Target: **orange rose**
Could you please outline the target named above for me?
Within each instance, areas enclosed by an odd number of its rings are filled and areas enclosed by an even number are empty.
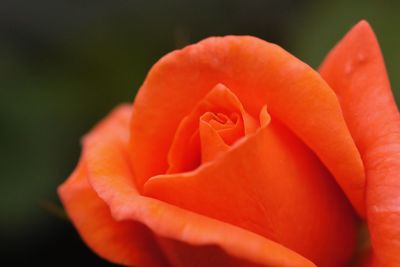
[[[88,246],[105,259],[125,265],[150,266],[330,266],[335,267],[347,265],[355,252],[357,231],[363,219],[367,222],[372,241],[369,264],[376,266],[400,266],[400,119],[391,91],[378,43],[369,25],[363,20],[354,27],[330,53],[322,65],[320,74],[278,46],[250,36],[234,36],[210,38],[165,56],[151,69],[132,106],[121,105],[83,139],[83,152],[77,168],[59,190],[60,197],[72,221]]]

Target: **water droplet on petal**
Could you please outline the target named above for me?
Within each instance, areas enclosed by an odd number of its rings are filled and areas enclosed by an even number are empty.
[[[357,61],[360,63],[362,63],[366,61],[367,57],[367,55],[365,53],[361,52],[360,51],[357,55]]]
[[[353,63],[350,61],[345,64],[345,69],[344,67],[345,74],[350,75],[353,71]]]

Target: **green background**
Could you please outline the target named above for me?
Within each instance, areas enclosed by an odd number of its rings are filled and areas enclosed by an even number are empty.
[[[170,51],[209,36],[233,34],[253,35],[278,44],[307,63],[316,68],[333,45],[359,20],[366,19],[371,23],[380,42],[386,62],[394,94],[399,100],[400,40],[400,2],[383,0],[377,1],[297,1],[293,0],[259,1],[215,1],[211,0],[193,1],[77,1],[52,1],[48,0],[30,1],[11,0],[0,3],[0,208],[0,266],[46,266],[52,264],[67,266],[81,264],[87,266],[108,266],[85,247],[68,221],[60,214],[56,188],[72,171],[78,159],[80,151],[79,138],[118,103],[132,101],[149,68],[162,56]]]

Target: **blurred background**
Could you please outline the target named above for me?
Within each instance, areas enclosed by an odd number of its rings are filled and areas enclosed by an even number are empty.
[[[73,169],[78,159],[80,151],[79,138],[118,103],[132,101],[149,68],[162,56],[172,50],[214,35],[240,34],[253,35],[280,45],[313,67],[318,67],[324,56],[347,31],[353,25],[361,19],[367,19],[373,26],[381,45],[395,96],[400,100],[400,32],[400,1],[377,0],[373,1],[350,1],[346,0],[326,1],[273,0],[265,1],[208,0],[196,1],[136,1],[132,0],[96,1],[71,0],[67,1],[43,0],[30,1],[12,0],[1,0],[0,5],[0,236],[0,266],[113,266],[96,257],[80,240],[76,232],[63,214],[56,192],[57,186],[65,180]]]

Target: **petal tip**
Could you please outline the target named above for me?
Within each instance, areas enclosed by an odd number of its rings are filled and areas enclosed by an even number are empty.
[[[363,19],[359,21],[355,26],[356,27],[371,28],[370,23],[365,19]]]
[[[371,25],[367,20],[363,19],[356,24],[355,24],[349,32],[350,33],[358,33],[366,35],[373,36],[375,39],[375,34]]]

